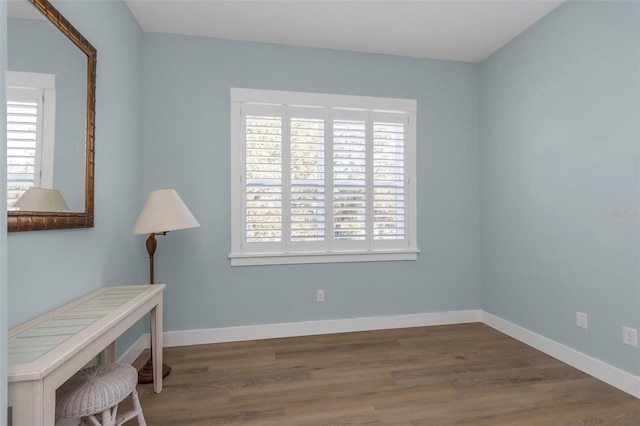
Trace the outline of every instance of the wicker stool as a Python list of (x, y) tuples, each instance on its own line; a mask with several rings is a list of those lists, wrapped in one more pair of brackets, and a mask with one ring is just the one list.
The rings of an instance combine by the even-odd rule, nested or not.
[[(108, 363), (99, 365), (81, 370), (73, 376), (58, 389), (56, 396), (56, 415), (60, 418), (81, 418), (93, 425), (118, 426), (137, 416), (138, 425), (146, 426), (146, 424), (136, 390), (137, 380), (137, 370), (130, 365), (121, 363)], [(118, 404), (128, 396), (132, 396), (134, 410), (117, 417)], [(95, 415), (102, 413), (102, 423), (98, 422)]]

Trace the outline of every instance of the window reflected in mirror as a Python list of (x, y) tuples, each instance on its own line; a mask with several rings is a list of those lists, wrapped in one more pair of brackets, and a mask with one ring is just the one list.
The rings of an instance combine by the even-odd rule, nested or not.
[(56, 102), (55, 75), (50, 74), (28, 73), (9, 71), (6, 77), (7, 85), (7, 211), (15, 211), (25, 208), (16, 206), (16, 202), (29, 188), (36, 187), (53, 189), (55, 140), (55, 124)]

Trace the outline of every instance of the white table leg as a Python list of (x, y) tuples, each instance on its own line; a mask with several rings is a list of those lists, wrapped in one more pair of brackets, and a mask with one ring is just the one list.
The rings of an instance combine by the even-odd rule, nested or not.
[(111, 363), (116, 361), (116, 341), (113, 341), (110, 345), (105, 348), (101, 355), (101, 362), (106, 364), (107, 363)]
[(159, 304), (155, 308), (151, 310), (151, 335), (152, 357), (154, 381), (154, 393), (160, 393), (162, 389), (163, 352), (162, 333), (162, 299)]
[(55, 425), (56, 399), (56, 387), (52, 388), (50, 382), (49, 384), (46, 377), (44, 381), (43, 392), (43, 413), (44, 425)]
[(10, 382), (8, 388), (8, 406), (12, 406), (12, 426), (52, 425), (55, 419), (51, 419), (49, 422), (45, 422), (44, 413), (44, 387), (43, 380), (33, 380), (35, 381), (14, 382)]

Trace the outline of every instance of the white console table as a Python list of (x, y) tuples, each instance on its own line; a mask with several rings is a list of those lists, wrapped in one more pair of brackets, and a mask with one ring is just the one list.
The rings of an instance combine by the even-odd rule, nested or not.
[(162, 300), (165, 284), (105, 287), (35, 319), (10, 330), (8, 336), (8, 404), (12, 409), (12, 425), (17, 426), (53, 426), (55, 422), (55, 397), (56, 389), (98, 355), (102, 354), (102, 362), (114, 362), (116, 355), (115, 340), (147, 313), (151, 312), (151, 335), (154, 370), (154, 392), (159, 393), (162, 389)]

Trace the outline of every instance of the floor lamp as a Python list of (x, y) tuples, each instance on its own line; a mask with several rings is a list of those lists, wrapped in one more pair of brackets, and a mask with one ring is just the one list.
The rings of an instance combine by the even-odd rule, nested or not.
[[(156, 235), (165, 235), (170, 231), (192, 228), (200, 226), (175, 190), (171, 189), (162, 189), (151, 192), (135, 225), (133, 231), (133, 235), (150, 234), (145, 243), (149, 256), (150, 270), (150, 284), (154, 284), (154, 256), (157, 245)], [(138, 376), (139, 383), (153, 383), (153, 366), (151, 357), (139, 371)], [(166, 377), (170, 372), (171, 368), (164, 363), (162, 376)]]

